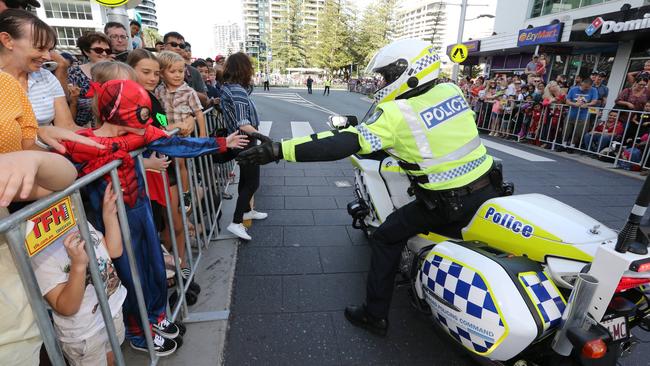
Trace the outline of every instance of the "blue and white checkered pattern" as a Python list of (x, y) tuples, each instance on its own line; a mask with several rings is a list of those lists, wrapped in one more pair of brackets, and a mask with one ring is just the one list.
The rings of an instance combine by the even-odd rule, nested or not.
[(439, 56), (436, 54), (428, 54), (416, 61), (414, 65), (413, 64), (413, 69), (415, 73), (418, 73), (431, 65), (439, 60)]
[(561, 320), (562, 315), (566, 307), (566, 305), (558, 290), (552, 283), (548, 276), (543, 272), (531, 272), (518, 275), (522, 283), (526, 288), (529, 296), (541, 314), (544, 325), (544, 331), (559, 325)]
[(440, 298), (460, 309), (460, 313), (468, 314), (479, 320), (482, 327), (492, 332), (494, 337), (489, 336), (469, 327), (457, 327), (457, 321), (450, 321), (447, 315), (440, 311), (436, 311), (437, 317), (441, 324), (450, 334), (467, 348), (479, 353), (487, 353), (505, 331), (505, 327), (486, 284), (481, 276), (473, 270), (450, 260), (434, 254), (426, 259), (420, 272), (420, 279), (423, 286), (432, 291)]
[(487, 159), (487, 155), (483, 155), (483, 156), (477, 159), (450, 170), (441, 173), (429, 174), (428, 179), (430, 183), (436, 183), (443, 182), (457, 178), (470, 172), (479, 166)]
[(363, 138), (370, 144), (372, 151), (373, 152), (377, 151), (382, 150), (382, 145), (381, 138), (373, 134), (369, 131), (365, 125), (361, 124), (361, 125), (356, 126), (356, 128)]

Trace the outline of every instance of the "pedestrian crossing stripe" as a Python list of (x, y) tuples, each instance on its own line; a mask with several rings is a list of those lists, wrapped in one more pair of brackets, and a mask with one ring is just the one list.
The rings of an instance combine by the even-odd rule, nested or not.
[(337, 113), (329, 109), (319, 105), (304, 98), (296, 93), (273, 93), (257, 92), (252, 95), (258, 97), (262, 97), (271, 99), (280, 100), (296, 105), (303, 107), (312, 109), (329, 115), (333, 115)]

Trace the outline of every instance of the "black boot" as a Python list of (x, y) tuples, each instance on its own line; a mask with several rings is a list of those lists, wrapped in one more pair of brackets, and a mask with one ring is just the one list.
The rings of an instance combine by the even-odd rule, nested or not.
[(365, 304), (361, 306), (348, 306), (345, 310), (345, 316), (348, 321), (354, 325), (365, 329), (379, 336), (384, 336), (387, 334), (388, 326), (388, 318), (377, 318), (371, 315), (367, 312)]

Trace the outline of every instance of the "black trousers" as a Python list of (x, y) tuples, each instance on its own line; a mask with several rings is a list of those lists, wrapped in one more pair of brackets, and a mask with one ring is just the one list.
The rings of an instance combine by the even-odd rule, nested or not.
[(330, 88), (329, 86), (325, 86), (324, 89), (324, 91), (323, 95), (325, 95), (327, 93), (328, 96), (330, 92)]
[(367, 310), (372, 316), (385, 319), (388, 315), (394, 287), (395, 277), (397, 273), (402, 251), (409, 238), (421, 233), (448, 231), (449, 227), (461, 228), (467, 225), (482, 203), (491, 198), (499, 196), (494, 186), (489, 185), (459, 199), (462, 206), (462, 212), (450, 217), (444, 204), (433, 210), (429, 210), (422, 201), (416, 200), (400, 208), (387, 217), (386, 221), (374, 232), (371, 238), (371, 263), (367, 281), (367, 293), (366, 302)]
[(263, 85), (264, 91), (270, 91), (270, 83), (268, 81), (264, 81)]
[(251, 211), (250, 201), (259, 187), (260, 175), (260, 167), (256, 165), (240, 165), (240, 175), (238, 187), (238, 196), (235, 211), (233, 217), (233, 223), (243, 223), (243, 213)]
[(312, 87), (311, 85), (307, 85), (308, 93), (308, 94), (312, 94)]

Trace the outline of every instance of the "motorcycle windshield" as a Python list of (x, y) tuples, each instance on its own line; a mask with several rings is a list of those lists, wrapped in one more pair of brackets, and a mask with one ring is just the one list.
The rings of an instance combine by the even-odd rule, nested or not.
[(365, 123), (368, 119), (374, 112), (377, 105), (377, 102), (373, 102), (369, 109), (361, 121), (361, 123)]

